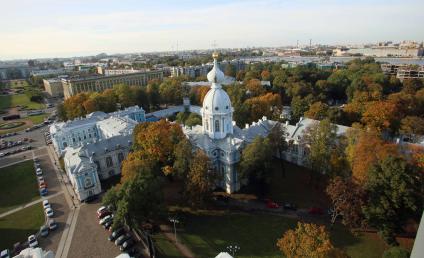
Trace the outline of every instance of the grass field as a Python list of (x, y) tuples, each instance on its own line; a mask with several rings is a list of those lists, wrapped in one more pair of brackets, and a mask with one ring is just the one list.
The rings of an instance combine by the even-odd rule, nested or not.
[(43, 122), (44, 122), (45, 118), (50, 114), (44, 113), (42, 114), (31, 116), (26, 117), (25, 120), (28, 120), (32, 121), (33, 124), (39, 124)]
[(5, 109), (17, 106), (17, 105), (26, 106), (31, 109), (39, 109), (44, 108), (44, 104), (39, 103), (35, 102), (31, 102), (27, 95), (23, 94), (16, 94), (14, 95), (0, 96), (0, 109)]
[(25, 80), (13, 80), (9, 82), (9, 87), (12, 88), (28, 87), (29, 85), (29, 83)]
[(22, 242), (26, 241), (28, 236), (36, 233), (44, 222), (44, 214), (43, 209), (41, 203), (39, 203), (2, 218), (0, 218), (0, 250), (7, 248), (11, 249), (14, 243), (18, 242)]
[[(189, 246), (198, 257), (213, 257), (222, 251), (226, 251), (226, 247), (230, 245), (236, 245), (240, 246), (240, 251), (236, 253), (238, 258), (273, 258), (282, 257), (282, 255), (275, 245), (278, 238), (282, 236), (287, 229), (294, 228), (297, 222), (293, 219), (270, 215), (232, 214), (227, 214), (223, 215), (186, 215), (181, 217), (180, 221), (183, 225), (182, 229), (178, 236), (185, 244)], [(364, 257), (371, 258), (380, 258), (387, 245), (374, 234), (361, 234), (357, 236), (352, 235), (347, 229), (341, 226), (336, 226), (330, 232), (333, 244), (337, 247), (343, 249), (353, 258), (360, 258)]]
[(163, 234), (160, 233), (153, 236), (153, 237), (155, 244), (156, 249), (158, 253), (158, 257), (163, 258), (170, 258), (183, 257), (173, 243), (168, 240)]
[(314, 185), (310, 181), (310, 173), (312, 172), (307, 169), (288, 162), (284, 162), (285, 174), (284, 177), (282, 172), (280, 162), (276, 160), (273, 167), (268, 194), (271, 199), (278, 202), (290, 202), (295, 204), (300, 208), (308, 208), (314, 206), (318, 206), (324, 208), (328, 206), (329, 201), (325, 193), (325, 187), (327, 184), (324, 178), (320, 178)]
[(37, 185), (36, 174), (35, 176), (33, 161), (25, 161), (8, 167), (0, 168), (0, 213), (3, 213), (7, 211), (15, 208), (19, 206), (35, 200), (40, 198)]

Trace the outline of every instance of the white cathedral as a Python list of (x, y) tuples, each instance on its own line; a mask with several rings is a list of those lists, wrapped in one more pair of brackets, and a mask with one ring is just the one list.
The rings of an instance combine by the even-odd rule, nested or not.
[[(265, 117), (251, 124), (246, 124), (243, 129), (239, 128), (232, 119), (234, 110), (228, 95), (223, 89), (221, 84), (225, 79), (224, 73), (220, 70), (217, 59), (218, 53), (213, 53), (214, 66), (207, 76), (211, 86), (203, 101), (202, 107), (190, 105), (188, 99), (184, 99), (184, 105), (172, 107), (147, 114), (140, 107), (136, 106), (112, 113), (95, 112), (87, 116), (63, 123), (55, 123), (49, 127), (56, 153), (64, 158), (65, 169), (79, 199), (83, 200), (90, 196), (101, 192), (101, 180), (120, 173), (121, 164), (131, 148), (133, 130), (138, 123), (166, 118), (176, 113), (188, 111), (201, 115), (203, 124), (191, 127), (183, 126), (183, 131), (194, 147), (202, 149), (208, 156), (223, 180), (217, 185), (222, 188), (228, 193), (238, 192), (242, 183), (239, 177), (236, 164), (240, 161), (241, 150), (258, 136), (266, 137), (275, 125), (285, 127), (289, 148), (279, 157), (299, 165), (305, 165), (305, 152), (302, 146), (298, 144), (306, 128), (320, 121), (301, 118), (296, 125), (283, 124), (270, 120)], [(337, 134), (344, 134), (348, 128), (337, 124)]]

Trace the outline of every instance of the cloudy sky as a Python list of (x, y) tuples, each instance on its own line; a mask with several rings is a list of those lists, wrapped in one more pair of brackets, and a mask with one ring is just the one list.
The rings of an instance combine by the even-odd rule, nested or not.
[(50, 57), (62, 57), (93, 54), (104, 52), (113, 53), (174, 50), (178, 44), (179, 49), (201, 49), (210, 48), (215, 40), (218, 47), (276, 46), (295, 45), (297, 40), (305, 45), (311, 38), (314, 43), (329, 44), (346, 43), (364, 43), (388, 40), (397, 41), (407, 39), (420, 41), (424, 40), (424, 30), (421, 26), (424, 22), (424, 1), (420, 0), (336, 0), (213, 0), (181, 0), (175, 1), (165, 0), (0, 0), (0, 59)]

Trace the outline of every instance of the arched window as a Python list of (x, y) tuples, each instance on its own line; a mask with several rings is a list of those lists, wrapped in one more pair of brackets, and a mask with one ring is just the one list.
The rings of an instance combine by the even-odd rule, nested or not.
[(215, 132), (219, 132), (220, 130), (219, 120), (215, 120)]
[(113, 166), (113, 162), (111, 157), (109, 156), (110, 157), (106, 157), (106, 163), (107, 167), (112, 167)]
[(68, 145), (67, 144), (67, 142), (63, 142), (63, 146), (65, 149)]

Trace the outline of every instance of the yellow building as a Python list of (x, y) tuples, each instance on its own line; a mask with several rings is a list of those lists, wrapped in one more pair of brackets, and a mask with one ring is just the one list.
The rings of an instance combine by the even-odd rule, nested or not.
[(101, 92), (107, 89), (113, 88), (114, 85), (119, 84), (125, 84), (131, 86), (145, 86), (151, 79), (156, 79), (163, 80), (163, 71), (159, 70), (156, 71), (149, 71), (136, 73), (115, 75), (109, 76), (95, 76), (91, 77), (79, 78), (62, 79), (63, 89), (65, 99), (75, 95), (82, 92)]

